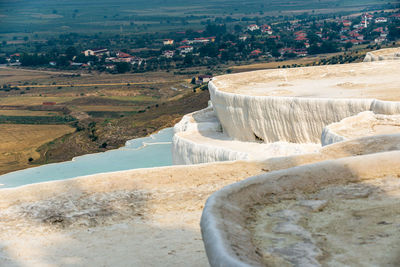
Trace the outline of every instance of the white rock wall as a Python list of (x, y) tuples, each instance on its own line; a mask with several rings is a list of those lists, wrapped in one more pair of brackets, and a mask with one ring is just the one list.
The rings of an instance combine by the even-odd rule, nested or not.
[(343, 118), (355, 115), (361, 112), (370, 110), (376, 113), (387, 114), (393, 114), (400, 113), (400, 102), (383, 101), (372, 99), (309, 98), (301, 97), (281, 97), (259, 96), (252, 96), (236, 94), (221, 91), (210, 81), (209, 86), (211, 99), (216, 113), (225, 133), (234, 139), (245, 141), (255, 141), (259, 138), (266, 142), (273, 142), (284, 141), (292, 143), (320, 143), (320, 140), (323, 128), (327, 125), (342, 120)]
[(173, 163), (177, 165), (184, 164), (194, 164), (211, 162), (222, 161), (245, 160), (249, 158), (249, 154), (228, 149), (205, 144), (197, 143), (184, 137), (183, 133), (188, 133), (193, 132), (197, 133), (202, 132), (221, 132), (221, 126), (219, 122), (216, 118), (212, 107), (207, 108), (184, 116), (181, 121), (174, 126), (174, 133), (172, 151), (173, 159)]
[(319, 151), (321, 145), (317, 144), (302, 144), (283, 142), (266, 143), (256, 142), (244, 142), (232, 139), (222, 132), (222, 128), (216, 116), (212, 107), (185, 115), (179, 123), (174, 126), (173, 151), (173, 164), (194, 164), (221, 161), (248, 160), (265, 160), (272, 157), (278, 157), (308, 153)]
[(388, 49), (383, 49), (375, 51), (369, 52), (366, 55), (363, 61), (366, 62), (378, 61), (387, 60), (400, 60), (400, 49), (398, 48), (386, 48)]
[(245, 160), (249, 159), (249, 155), (247, 153), (230, 150), (225, 148), (217, 147), (210, 145), (196, 143), (192, 141), (175, 135), (173, 139), (173, 162), (175, 165), (207, 163), (209, 162), (228, 161), (241, 160)]

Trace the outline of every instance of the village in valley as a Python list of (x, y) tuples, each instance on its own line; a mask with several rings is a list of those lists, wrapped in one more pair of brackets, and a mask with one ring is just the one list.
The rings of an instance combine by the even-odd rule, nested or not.
[[(0, 52), (0, 65), (42, 67), (60, 69), (82, 69), (120, 73), (130, 72), (139, 73), (150, 71), (183, 69), (195, 66), (205, 66), (211, 70), (206, 74), (211, 75), (214, 67), (220, 65), (233, 63), (237, 65), (258, 62), (280, 61), (284, 60), (329, 53), (344, 52), (358, 48), (376, 49), (382, 46), (392, 46), (400, 37), (400, 14), (397, 9), (388, 12), (380, 11), (351, 14), (346, 16), (334, 15), (314, 15), (304, 14), (296, 16), (291, 20), (283, 20), (279, 17), (271, 18), (267, 24), (257, 18), (252, 23), (248, 23), (249, 19), (218, 18), (213, 21), (208, 20), (203, 29), (197, 30), (188, 29), (184, 31), (148, 34), (131, 38), (127, 36), (118, 35), (111, 37), (97, 35), (97, 40), (84, 42), (91, 37), (74, 33), (64, 34), (36, 45), (40, 47), (41, 51), (49, 51), (39, 53), (31, 50), (32, 45), (24, 45), (30, 43), (34, 44), (36, 40), (26, 40), (19, 45), (14, 45), (3, 40), (3, 46)], [(358, 57), (342, 57), (340, 61), (331, 63), (343, 63), (355, 61)], [(92, 47), (97, 43), (106, 43), (110, 44), (99, 48)], [(62, 42), (70, 45), (62, 46), (54, 44)], [(104, 38), (109, 38), (109, 42), (104, 42)], [(319, 64), (330, 64), (326, 61)]]

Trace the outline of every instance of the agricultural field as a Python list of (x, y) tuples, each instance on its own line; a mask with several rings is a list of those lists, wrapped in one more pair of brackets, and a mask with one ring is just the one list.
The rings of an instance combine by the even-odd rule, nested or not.
[[(176, 0), (170, 1), (151, 1), (137, 0), (133, 1), (123, 0), (114, 1), (111, 7), (107, 0), (95, 1), (73, 1), (18, 0), (14, 1), (0, 1), (0, 8), (3, 12), (0, 16), (0, 35), (7, 38), (9, 34), (20, 33), (28, 37), (31, 32), (39, 33), (43, 36), (48, 36), (54, 33), (62, 33), (73, 32), (89, 34), (98, 32), (107, 33), (134, 33), (177, 30), (200, 27), (201, 23), (219, 16), (230, 16), (234, 18), (240, 18), (246, 16), (265, 16), (288, 15), (297, 13), (308, 12), (318, 13), (359, 11), (367, 7), (374, 8), (382, 6), (385, 2), (374, 0), (353, 0), (349, 1), (333, 0), (306, 0), (282, 1), (270, 0), (266, 1), (260, 0), (253, 0), (244, 2), (240, 0), (219, 0), (207, 1), (203, 0), (189, 1)], [(24, 40), (14, 40), (15, 44)]]
[(0, 148), (0, 174), (15, 170), (47, 163), (69, 160), (78, 155), (103, 151), (117, 148), (125, 144), (126, 140), (145, 136), (165, 127), (170, 127), (185, 114), (206, 107), (209, 98), (208, 91), (193, 92), (190, 75), (176, 75), (172, 73), (162, 72), (139, 74), (134, 73), (115, 75), (100, 73), (79, 73), (53, 72), (45, 70), (20, 69), (16, 68), (0, 68), (1, 83), (0, 88), (0, 137), (7, 141)]
[(75, 129), (66, 125), (32, 125), (10, 124), (0, 124), (0, 138), (2, 141), (0, 144), (0, 175), (10, 171), (32, 167), (30, 161), (40, 158), (40, 154), (35, 150), (39, 147), (55, 139), (68, 134), (73, 133)]

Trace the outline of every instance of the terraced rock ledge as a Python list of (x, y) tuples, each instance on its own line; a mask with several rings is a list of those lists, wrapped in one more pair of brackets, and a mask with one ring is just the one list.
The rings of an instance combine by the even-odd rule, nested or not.
[[(203, 212), (201, 222), (202, 234), (210, 266), (400, 266), (400, 232), (400, 153), (397, 141), (400, 136), (399, 119), (400, 114), (399, 89), (400, 81), (396, 71), (400, 66), (398, 48), (369, 53), (364, 63), (318, 67), (259, 71), (217, 77), (210, 84), (210, 94), (215, 114), (221, 124), (220, 130), (234, 142), (248, 142), (259, 143), (259, 147), (284, 141), (293, 144), (320, 144), (324, 146), (316, 153), (264, 159), (272, 167), (266, 169), (268, 173), (248, 178), (219, 190), (208, 199)], [(197, 145), (204, 146), (212, 141), (202, 139)]]
[[(186, 115), (175, 127), (175, 134), (173, 142), (173, 155), (175, 164), (191, 164), (231, 160), (264, 160), (269, 158), (316, 152), (323, 145), (344, 139), (334, 134), (326, 135), (323, 129), (348, 117), (355, 116), (362, 112), (376, 113), (377, 119), (400, 114), (400, 76), (395, 73), (400, 67), (400, 60), (391, 60), (400, 52), (397, 48), (371, 52), (375, 56), (379, 56), (381, 61), (287, 69), (263, 70), (215, 77), (209, 84), (211, 100), (209, 108)], [(384, 133), (380, 130), (367, 133), (360, 129), (368, 125), (359, 125), (359, 134), (354, 137)]]
[(226, 187), (211, 196), (208, 200), (203, 213), (201, 224), (202, 233), (211, 266), (335, 266), (342, 265), (365, 266), (397, 266), (400, 262), (399, 230), (400, 226), (400, 151), (394, 151), (371, 155), (359, 156), (326, 161), (269, 173), (253, 177)]

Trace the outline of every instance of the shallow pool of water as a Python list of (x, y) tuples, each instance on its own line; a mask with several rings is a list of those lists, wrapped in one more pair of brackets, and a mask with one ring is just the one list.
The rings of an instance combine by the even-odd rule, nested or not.
[(173, 128), (168, 128), (148, 137), (135, 139), (127, 141), (125, 146), (119, 149), (111, 150), (101, 153), (90, 154), (77, 157), (72, 160), (67, 162), (55, 163), (13, 172), (6, 174), (0, 176), (0, 188), (15, 187), (24, 185), (49, 181), (67, 179), (85, 175), (141, 168), (155, 167), (172, 165), (172, 156), (171, 147), (173, 132)]

